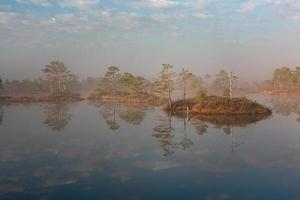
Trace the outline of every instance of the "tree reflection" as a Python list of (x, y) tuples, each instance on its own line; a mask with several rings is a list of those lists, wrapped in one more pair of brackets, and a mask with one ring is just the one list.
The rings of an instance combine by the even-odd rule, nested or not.
[(155, 133), (152, 135), (159, 140), (160, 145), (164, 152), (164, 156), (170, 156), (175, 153), (174, 150), (175, 147), (176, 149), (176, 143), (173, 142), (174, 134), (173, 136), (172, 132), (174, 129), (172, 126), (172, 113), (170, 113), (165, 117), (160, 117), (159, 120), (158, 124), (153, 130)]
[(249, 124), (256, 123), (262, 120), (269, 118), (269, 116), (268, 115), (258, 114), (251, 114), (247, 115), (198, 115), (193, 117), (192, 119), (196, 121), (198, 120), (201, 122), (207, 122), (212, 124), (219, 128), (223, 128), (227, 126), (240, 127), (245, 127), (249, 125)]
[(4, 111), (0, 105), (0, 127), (2, 125), (4, 118)]
[(226, 135), (230, 136), (230, 152), (234, 152), (236, 148), (240, 146), (240, 143), (236, 142), (234, 135), (234, 127), (230, 125), (229, 125), (225, 127), (224, 126), (223, 130)]
[(105, 120), (106, 124), (107, 124), (109, 129), (112, 130), (118, 130), (120, 128), (120, 124), (117, 122), (116, 115), (117, 106), (116, 103), (111, 103), (113, 104), (104, 104), (102, 112), (103, 112), (102, 115)]
[(297, 114), (299, 116), (297, 119), (299, 122), (300, 118), (300, 97), (287, 97), (277, 96), (272, 98), (271, 97), (271, 101), (273, 109), (276, 113), (286, 116), (288, 116), (293, 113)]
[(241, 145), (237, 142), (234, 136), (234, 127), (240, 127), (244, 128), (250, 124), (255, 123), (262, 120), (266, 119), (270, 116), (262, 115), (207, 115), (192, 115), (190, 120), (187, 121), (187, 118), (185, 114), (176, 113), (172, 115), (184, 120), (183, 121), (184, 138), (179, 144), (183, 147), (183, 151), (184, 150), (188, 148), (192, 145), (193, 145), (193, 141), (187, 138), (187, 122), (191, 120), (191, 124), (195, 127), (197, 134), (201, 136), (205, 133), (207, 132), (207, 127), (208, 129), (207, 123), (209, 123), (213, 125), (217, 128), (222, 130), (226, 135), (230, 136), (230, 151), (233, 152)]
[(65, 129), (65, 128), (71, 119), (71, 114), (67, 113), (69, 112), (69, 108), (68, 104), (63, 102), (58, 102), (60, 103), (55, 103), (47, 104), (47, 106), (45, 106), (46, 119), (44, 122), (47, 126), (53, 130), (58, 131)]
[(181, 140), (180, 144), (183, 148), (183, 150), (185, 150), (189, 148), (189, 147), (193, 145), (193, 141), (191, 139), (187, 138), (187, 129), (186, 124), (187, 118), (184, 117), (183, 120), (183, 127), (184, 137), (182, 141)]
[(144, 119), (146, 115), (149, 108), (149, 106), (140, 104), (130, 104), (114, 102), (104, 102), (98, 101), (100, 102), (89, 102), (91, 103), (97, 107), (101, 108), (100, 112), (110, 130), (118, 130), (121, 126), (118, 120), (119, 119), (123, 120), (126, 123), (134, 125), (140, 125)]
[(118, 116), (127, 123), (135, 125), (140, 125), (141, 123), (144, 119), (146, 115), (146, 111), (145, 113), (146, 108), (145, 107), (130, 105), (126, 105), (122, 107), (118, 113)]
[(197, 120), (192, 120), (192, 123), (196, 130), (196, 133), (200, 136), (205, 135), (203, 134), (208, 131), (207, 130), (208, 127), (204, 121), (199, 120), (195, 119)]

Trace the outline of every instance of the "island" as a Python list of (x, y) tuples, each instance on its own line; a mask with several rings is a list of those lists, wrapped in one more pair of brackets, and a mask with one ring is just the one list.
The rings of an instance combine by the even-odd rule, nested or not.
[(200, 100), (194, 99), (178, 100), (173, 102), (171, 108), (168, 103), (164, 108), (165, 110), (170, 111), (177, 113), (187, 113), (193, 115), (209, 115), (213, 114), (232, 115), (242, 115), (246, 114), (265, 115), (269, 115), (273, 112), (265, 106), (253, 101), (243, 97), (241, 98), (235, 97), (229, 98), (231, 97), (217, 96), (205, 96)]

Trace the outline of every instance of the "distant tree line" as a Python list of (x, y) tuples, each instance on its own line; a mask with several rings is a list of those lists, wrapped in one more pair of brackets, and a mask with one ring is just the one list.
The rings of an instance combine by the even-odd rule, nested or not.
[(292, 69), (288, 67), (280, 67), (282, 68), (278, 68), (273, 72), (272, 83), (274, 89), (277, 90), (289, 92), (300, 91), (300, 67), (296, 67), (295, 69)]
[(90, 90), (96, 87), (98, 82), (99, 78), (89, 77), (85, 79), (79, 80), (79, 78), (70, 72), (70, 70), (66, 67), (64, 63), (60, 61), (52, 61), (41, 70), (45, 73), (45, 77), (32, 80), (27, 79), (23, 80), (7, 80), (9, 79), (4, 80), (0, 77), (0, 95), (40, 95), (42, 94), (56, 96), (61, 96), (68, 95), (75, 92), (79, 92), (82, 90)]
[(112, 95), (116, 96), (133, 95), (141, 95), (145, 94), (150, 93), (150, 82), (148, 81), (143, 77), (134, 75), (128, 72), (121, 73), (119, 68), (115, 66), (109, 66), (106, 71), (104, 77), (103, 77), (99, 79), (97, 87), (95, 91), (97, 95)]
[[(228, 96), (232, 93), (237, 77), (232, 74), (222, 70), (216, 75), (216, 79), (212, 83), (211, 88), (205, 87), (204, 79), (196, 75), (185, 68), (182, 68), (179, 72), (175, 72), (173, 64), (162, 64), (161, 70), (156, 78), (152, 81), (148, 80), (142, 76), (133, 74), (129, 72), (123, 72), (116, 66), (109, 66), (106, 70), (103, 76), (93, 77), (89, 77), (85, 79), (80, 79), (70, 71), (70, 69), (61, 61), (52, 61), (41, 69), (45, 76), (42, 78), (31, 80), (9, 80), (0, 78), (0, 95), (43, 95), (60, 96), (71, 95), (77, 93), (92, 93), (96, 96), (155, 96), (167, 99), (171, 107), (173, 99), (181, 99), (185, 100), (192, 97), (201, 99), (208, 89), (212, 90), (213, 92)], [(211, 75), (206, 75), (205, 80), (211, 79)]]
[(248, 87), (249, 91), (256, 92), (263, 91), (279, 93), (299, 93), (300, 91), (300, 67), (293, 68), (287, 67), (281, 67), (277, 68), (273, 71), (272, 78), (267, 80), (253, 82), (253, 83), (248, 85)]

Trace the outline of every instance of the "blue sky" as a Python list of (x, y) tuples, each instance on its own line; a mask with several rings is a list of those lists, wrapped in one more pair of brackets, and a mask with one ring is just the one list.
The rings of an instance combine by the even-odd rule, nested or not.
[(174, 64), (177, 69), (185, 67), (200, 75), (213, 74), (222, 68), (234, 71), (242, 77), (249, 79), (260, 79), (269, 78), (274, 68), (280, 66), (299, 67), (300, 59), (300, 0), (166, 0), (39, 0), (0, 0), (0, 56), (1, 76), (8, 78), (31, 78), (42, 75), (40, 71), (41, 67), (54, 59), (63, 60), (71, 69), (75, 73), (83, 77), (101, 75), (108, 65), (118, 65), (123, 71), (127, 70), (153, 78), (159, 71), (162, 63)]

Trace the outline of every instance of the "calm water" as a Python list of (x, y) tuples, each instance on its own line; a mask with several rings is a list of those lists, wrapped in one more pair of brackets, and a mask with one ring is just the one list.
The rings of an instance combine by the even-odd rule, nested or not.
[(273, 115), (269, 118), (260, 117), (256, 118), (231, 118), (213, 117), (197, 119), (187, 119), (169, 115), (154, 107), (143, 107), (134, 105), (106, 104), (93, 104), (86, 102), (67, 104), (39, 104), (0, 106), (0, 199), (147, 199), (203, 199), (207, 200), (246, 199), (300, 199), (300, 120), (300, 98), (253, 96), (258, 101), (265, 103), (274, 109)]

